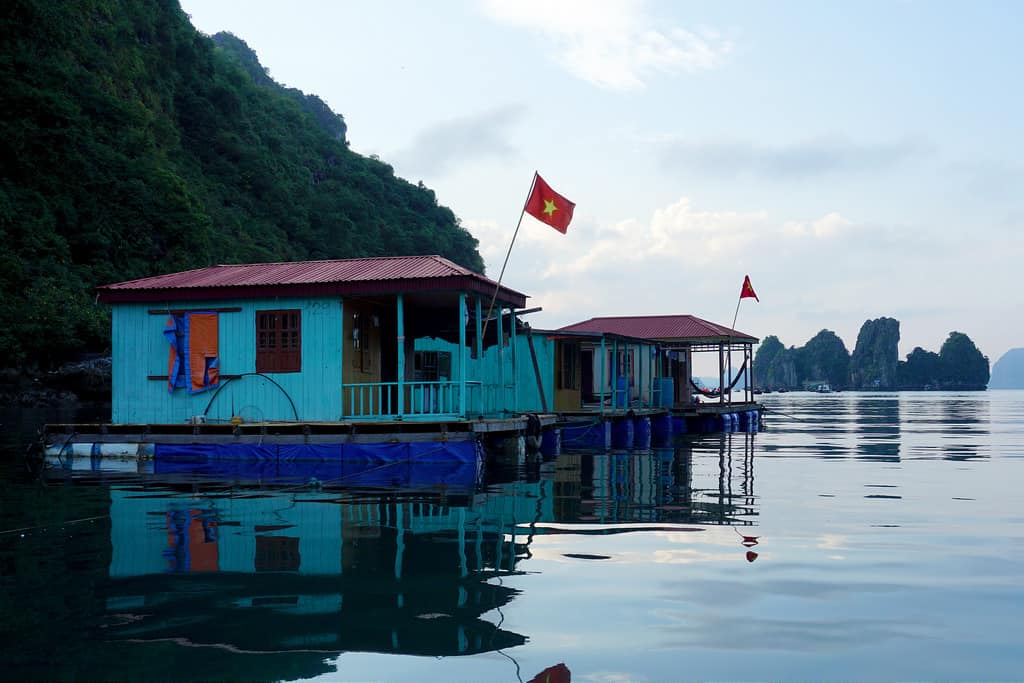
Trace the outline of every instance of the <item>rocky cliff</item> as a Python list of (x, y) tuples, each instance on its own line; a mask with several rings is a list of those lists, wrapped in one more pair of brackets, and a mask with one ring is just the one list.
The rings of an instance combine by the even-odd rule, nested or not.
[(882, 317), (877, 319), (865, 321), (860, 330), (850, 362), (850, 384), (851, 388), (888, 390), (897, 388), (898, 344), (900, 338), (899, 321), (889, 317)]

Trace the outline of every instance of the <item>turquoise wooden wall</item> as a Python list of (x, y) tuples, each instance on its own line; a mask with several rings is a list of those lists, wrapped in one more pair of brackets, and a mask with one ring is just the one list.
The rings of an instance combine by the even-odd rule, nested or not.
[[(505, 384), (507, 413), (542, 412), (542, 402), (525, 333), (519, 333), (516, 338), (514, 356), (511, 341), (504, 349), (504, 373), (499, 358), (498, 346), (487, 347), (481, 360), (470, 358), (467, 350), (466, 363), (467, 381), (476, 381), (486, 385)], [(534, 335), (533, 339), (540, 373), (549, 411), (553, 411), (554, 359), (554, 342), (541, 335)], [(443, 351), (452, 353), (452, 381), (460, 380), (458, 365), (458, 345), (444, 340), (429, 337), (414, 340), (414, 349), (418, 351)], [(476, 415), (475, 406), (468, 406), (469, 415)], [(513, 389), (513, 376), (519, 381)]]
[(241, 312), (219, 313), (220, 376), (255, 373), (256, 310), (300, 309), (302, 317), (302, 371), (298, 373), (274, 373), (268, 374), (280, 387), (260, 376), (251, 375), (227, 381), (211, 404), (215, 389), (190, 396), (184, 388), (168, 393), (166, 380), (149, 380), (150, 375), (166, 376), (169, 347), (162, 334), (167, 314), (155, 315), (147, 311), (163, 307), (149, 303), (113, 305), (112, 310), (112, 421), (116, 423), (178, 423), (206, 413), (209, 421), (227, 421), (237, 414), (247, 421), (272, 420), (334, 421), (341, 417), (342, 349), (342, 310), (340, 300), (336, 298), (286, 298), (192, 302), (167, 302), (167, 309), (199, 310), (240, 306)]

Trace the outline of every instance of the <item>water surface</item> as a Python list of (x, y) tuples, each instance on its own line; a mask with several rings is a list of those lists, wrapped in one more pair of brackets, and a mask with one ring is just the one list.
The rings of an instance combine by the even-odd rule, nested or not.
[(370, 482), (234, 481), (229, 478), (139, 475), (130, 471), (51, 472), (41, 481), (20, 468), (24, 417), (4, 415), (4, 472), (0, 488), (0, 620), (5, 663), (0, 677), (13, 679), (402, 680), (525, 681), (561, 662), (576, 681), (899, 679), (1017, 679), (1023, 635), (1024, 517), (1020, 484), (1024, 454), (1024, 391), (979, 393), (765, 394), (767, 431), (680, 438), (669, 447), (633, 452), (580, 451), (520, 467), (491, 468), (466, 480), (449, 477), (401, 489)]

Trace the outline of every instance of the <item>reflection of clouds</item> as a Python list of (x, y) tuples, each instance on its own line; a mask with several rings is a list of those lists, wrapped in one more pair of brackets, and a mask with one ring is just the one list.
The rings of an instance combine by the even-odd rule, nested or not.
[(819, 548), (837, 550), (844, 550), (849, 548), (846, 546), (847, 540), (845, 536), (829, 534), (824, 534), (817, 546)]
[(671, 624), (662, 629), (672, 635), (658, 644), (663, 647), (699, 647), (728, 650), (784, 650), (804, 652), (811, 651), (848, 650), (854, 642), (860, 647), (903, 638), (927, 638), (933, 636), (935, 629), (926, 623), (919, 622), (867, 619), (760, 619), (755, 616), (745, 615), (741, 618), (727, 618), (711, 613), (695, 615), (690, 611), (662, 610), (658, 616), (672, 620)]
[[(710, 607), (737, 606), (775, 597), (798, 598), (829, 601), (849, 598), (850, 595), (905, 592), (908, 588), (904, 585), (857, 582), (843, 582), (832, 573), (832, 582), (788, 580), (767, 581), (752, 585), (740, 581), (712, 580), (693, 582), (665, 582), (662, 598), (670, 602), (681, 602)], [(821, 565), (814, 565), (807, 568), (820, 571)], [(842, 572), (839, 564), (834, 569)]]
[(689, 564), (705, 562), (719, 562), (732, 560), (736, 557), (735, 553), (723, 554), (710, 553), (692, 549), (683, 549), (679, 550), (656, 550), (650, 558), (638, 556), (635, 561), (641, 562), (653, 560), (657, 564)]
[(580, 674), (580, 680), (587, 681), (595, 681), (599, 683), (615, 683), (635, 681), (645, 681), (649, 679), (641, 674), (626, 672), (599, 671)]

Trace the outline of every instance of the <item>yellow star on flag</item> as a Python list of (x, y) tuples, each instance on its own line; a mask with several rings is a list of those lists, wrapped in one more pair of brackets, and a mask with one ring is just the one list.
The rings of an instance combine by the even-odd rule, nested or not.
[(575, 204), (555, 191), (538, 174), (534, 173), (534, 182), (523, 211), (560, 232), (565, 233), (573, 216)]

